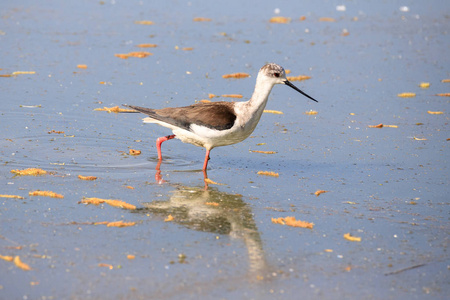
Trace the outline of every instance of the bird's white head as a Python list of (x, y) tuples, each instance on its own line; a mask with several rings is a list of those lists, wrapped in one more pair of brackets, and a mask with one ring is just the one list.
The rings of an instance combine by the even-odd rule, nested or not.
[(286, 74), (284, 68), (274, 63), (268, 63), (261, 68), (258, 74), (258, 79), (265, 80), (269, 81), (274, 84), (284, 84), (284, 81), (286, 81)]
[(285, 84), (312, 100), (318, 102), (317, 100), (316, 100), (299, 89), (297, 87), (287, 80), (286, 75), (284, 68), (277, 64), (273, 63), (268, 63), (261, 68), (258, 74), (257, 82), (263, 82), (266, 84), (271, 84), (272, 86), (276, 84)]

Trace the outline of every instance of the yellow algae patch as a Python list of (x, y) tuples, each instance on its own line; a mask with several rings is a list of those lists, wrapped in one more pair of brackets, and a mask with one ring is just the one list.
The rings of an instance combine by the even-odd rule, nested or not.
[(406, 98), (412, 97), (414, 97), (417, 95), (414, 93), (410, 92), (406, 92), (404, 93), (400, 93), (396, 96)]
[(97, 265), (100, 267), (106, 267), (110, 269), (111, 271), (113, 269), (113, 265), (110, 264), (100, 263)]
[(110, 222), (106, 221), (101, 221), (103, 222), (97, 222), (91, 223), (94, 225), (106, 225)]
[(105, 203), (112, 206), (127, 209), (132, 210), (136, 209), (136, 206), (125, 202), (120, 200), (108, 199), (104, 199), (93, 197), (91, 198), (85, 198), (79, 203), (98, 205), (104, 203)]
[(287, 80), (292, 81), (301, 81), (311, 79), (311, 77), (309, 76), (304, 75), (300, 75), (298, 76), (287, 76)]
[(320, 194), (329, 192), (330, 191), (322, 190), (317, 190), (314, 194), (317, 196), (321, 195)]
[(359, 242), (361, 241), (361, 237), (351, 236), (350, 233), (347, 233), (342, 236), (347, 240), (354, 242)]
[(267, 151), (255, 150), (251, 150), (249, 151), (255, 153), (270, 154), (275, 154), (278, 152), (274, 151)]
[(151, 44), (145, 43), (147, 44), (140, 44), (136, 45), (136, 47), (143, 48), (153, 48), (157, 47), (157, 44)]
[(130, 52), (126, 54), (115, 54), (116, 57), (123, 59), (128, 59), (130, 57), (144, 58), (148, 56), (153, 55), (153, 54), (149, 52), (139, 51), (133, 51), (135, 52)]
[(129, 153), (130, 155), (134, 155), (136, 156), (141, 154), (141, 151), (139, 150), (129, 149)]
[(290, 23), (291, 19), (291, 18), (279, 16), (275, 16), (277, 17), (273, 17), (268, 21), (271, 23), (279, 23), (283, 24)]
[(309, 222), (298, 220), (295, 219), (297, 218), (291, 216), (287, 217), (273, 218), (271, 219), (272, 223), (290, 226), (294, 227), (298, 227), (305, 228), (313, 229), (314, 224)]
[(27, 264), (21, 261), (19, 256), (15, 256), (13, 262), (14, 260), (14, 264), (19, 268), (23, 270), (28, 271), (32, 270), (30, 266)]
[(78, 175), (78, 178), (82, 180), (92, 181), (97, 179), (97, 177), (93, 176), (86, 176)]
[(226, 79), (231, 78), (246, 78), (251, 76), (247, 73), (239, 72), (238, 73), (234, 73), (228, 74), (223, 75), (222, 77)]
[(154, 55), (152, 53), (143, 51), (133, 51), (135, 52), (130, 52), (127, 54), (129, 57), (133, 57), (142, 58), (146, 57), (150, 55)]
[(386, 125), (381, 123), (377, 125), (368, 125), (369, 128), (380, 128), (387, 127), (394, 128), (398, 128), (398, 126), (396, 125)]
[(129, 222), (117, 221), (115, 222), (111, 222), (107, 223), (107, 227), (128, 227), (133, 226), (137, 223), (135, 222)]
[(318, 112), (313, 110), (309, 110), (311, 111), (304, 112), (304, 114), (309, 115), (314, 115), (318, 114)]
[(45, 191), (38, 190), (34, 191), (30, 191), (29, 194), (31, 196), (42, 196), (56, 198), (64, 198), (64, 196), (51, 191)]
[(419, 85), (421, 88), (426, 89), (430, 87), (430, 83), (428, 82), (421, 82)]
[(197, 22), (209, 22), (213, 20), (211, 18), (197, 17), (196, 17), (192, 19), (194, 20), (192, 21)]
[(164, 220), (164, 222), (169, 222), (174, 220), (174, 217), (172, 215), (168, 215)]
[(130, 112), (136, 112), (136, 111), (132, 109), (128, 109), (120, 108), (119, 106), (115, 106), (113, 107), (109, 107), (97, 108), (93, 110), (96, 111), (107, 111), (109, 113), (113, 113)]
[(43, 175), (47, 174), (47, 171), (37, 168), (27, 168), (29, 169), (19, 170), (11, 170), (11, 173), (13, 173), (17, 175), (28, 176), (36, 176)]
[(280, 114), (285, 114), (281, 111), (273, 110), (263, 110), (264, 113)]
[(205, 177), (204, 182), (208, 184), (220, 185), (224, 185), (226, 184), (219, 183), (212, 180), (208, 178), (206, 178)]
[(10, 195), (0, 194), (0, 198), (11, 198), (20, 199), (24, 199), (24, 197), (16, 195)]
[(12, 76), (17, 75), (33, 74), (37, 73), (34, 71), (16, 71), (14, 72), (10, 75), (14, 75)]
[(319, 22), (334, 22), (337, 21), (333, 18), (329, 17), (321, 17), (320, 19), (319, 17)]
[(237, 98), (243, 98), (243, 95), (239, 94), (225, 94), (220, 96), (222, 97)]
[(6, 256), (0, 255), (0, 259), (2, 259), (6, 261), (11, 262), (15, 259), (14, 258), (13, 256)]
[(52, 130), (47, 132), (49, 133), (47, 134), (53, 134), (51, 133), (59, 134), (63, 134), (66, 132), (62, 131), (58, 131)]
[(122, 59), (128, 59), (129, 58), (128, 54), (114, 54), (114, 56), (115, 56)]
[(155, 23), (152, 21), (146, 20), (142, 20), (141, 21), (137, 21), (133, 22), (136, 24), (143, 25), (152, 25)]
[(279, 177), (279, 173), (277, 173), (270, 171), (258, 171), (257, 174), (259, 175), (270, 176), (275, 177)]

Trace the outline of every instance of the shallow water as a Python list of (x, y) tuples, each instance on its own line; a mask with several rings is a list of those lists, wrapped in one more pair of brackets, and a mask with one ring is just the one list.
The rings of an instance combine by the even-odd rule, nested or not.
[[(0, 198), (0, 255), (18, 256), (34, 270), (23, 271), (10, 262), (0, 260), (0, 299), (137, 299), (204, 298), (275, 299), (301, 295), (306, 299), (445, 299), (448, 292), (449, 179), (448, 172), (448, 98), (434, 95), (449, 92), (449, 84), (440, 81), (449, 77), (448, 5), (445, 1), (419, 2), (342, 1), (347, 11), (336, 11), (336, 3), (315, 1), (249, 4), (236, 1), (207, 3), (168, 1), (160, 4), (126, 1), (59, 3), (48, 1), (16, 1), (2, 5), (0, 24), (0, 75), (19, 71), (37, 72), (1, 78), (0, 139), (0, 194), (21, 195), (24, 199)], [(118, 114), (95, 111), (99, 107), (129, 104), (156, 108), (187, 105), (208, 97), (208, 93), (251, 95), (258, 69), (270, 60), (291, 70), (291, 76), (308, 75), (313, 79), (293, 83), (320, 102), (316, 104), (282, 85), (273, 88), (267, 108), (282, 111), (284, 115), (264, 114), (252, 137), (241, 143), (212, 150), (208, 177), (221, 185), (210, 184), (205, 192), (202, 171), (204, 150), (175, 140), (164, 142), (160, 179), (157, 174), (156, 138), (171, 132), (153, 124), (141, 124), (141, 114)], [(118, 199), (137, 206), (137, 210), (126, 210), (104, 204), (99, 206), (80, 204), (83, 197)], [(273, 224), (270, 219), (291, 216), (314, 224), (313, 230)], [(14, 176), (10, 170), (38, 167), (53, 173), (40, 177)], [(113, 55), (143, 50), (154, 53), (149, 57), (123, 60)], [(28, 192), (38, 189), (64, 194), (64, 199), (28, 196)], [(98, 221), (137, 222), (133, 227), (118, 228), (92, 224)], [(268, 23), (278, 7), (282, 16), (293, 18), (289, 24)], [(246, 71), (250, 78), (225, 81), (223, 74)], [(361, 238), (361, 243), (343, 239), (345, 232)], [(280, 177), (258, 176), (258, 171), (275, 171)], [(96, 181), (79, 181), (78, 175), (98, 176)], [(139, 49), (135, 45), (154, 42), (157, 48)], [(415, 98), (396, 97), (401, 92), (416, 92)], [(211, 22), (192, 22), (194, 17), (211, 17)], [(143, 151), (140, 156), (128, 156), (129, 148)], [(252, 153), (248, 150), (277, 151), (273, 154)], [(419, 82), (431, 82), (429, 89), (420, 89)], [(336, 22), (320, 22), (320, 17), (333, 17)], [(152, 20), (154, 25), (134, 24), (142, 20)], [(381, 123), (398, 127), (368, 128)], [(329, 191), (319, 196), (313, 194), (318, 189)], [(87, 64), (87, 69), (78, 69), (77, 64)], [(175, 220), (164, 222), (170, 213)], [(443, 111), (439, 116), (426, 111)], [(303, 114), (316, 109), (317, 115)]]

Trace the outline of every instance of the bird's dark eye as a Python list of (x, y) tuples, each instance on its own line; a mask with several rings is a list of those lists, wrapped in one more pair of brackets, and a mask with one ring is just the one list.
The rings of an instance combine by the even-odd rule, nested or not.
[(280, 73), (276, 72), (278, 73), (274, 73), (274, 76), (278, 78), (279, 76), (280, 78)]

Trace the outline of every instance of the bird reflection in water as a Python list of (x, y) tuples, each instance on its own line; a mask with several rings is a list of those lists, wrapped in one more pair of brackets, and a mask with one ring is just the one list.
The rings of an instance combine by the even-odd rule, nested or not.
[(168, 200), (143, 203), (143, 208), (138, 210), (141, 212), (165, 216), (172, 215), (176, 223), (193, 230), (223, 235), (228, 235), (234, 238), (243, 240), (247, 249), (249, 264), (249, 272), (250, 278), (267, 278), (268, 270), (262, 245), (261, 237), (252, 214), (251, 207), (243, 201), (242, 195), (236, 194), (231, 194), (219, 191), (215, 188), (210, 188), (205, 190), (201, 188), (177, 187), (172, 193)]
[[(156, 183), (161, 184), (165, 183), (167, 181), (163, 179), (160, 168), (162, 161), (163, 160), (159, 160), (155, 168), (156, 172), (155, 175), (155, 179)], [(208, 182), (213, 182), (211, 181), (210, 181), (207, 175), (207, 171), (206, 170), (202, 170), (202, 171), (204, 178), (204, 189), (207, 190), (208, 188)]]

